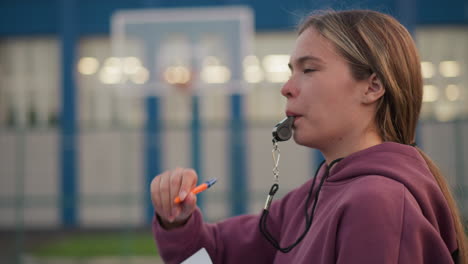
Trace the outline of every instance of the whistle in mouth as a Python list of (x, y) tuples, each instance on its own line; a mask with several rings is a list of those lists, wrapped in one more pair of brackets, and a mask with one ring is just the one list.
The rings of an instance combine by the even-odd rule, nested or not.
[(294, 121), (295, 117), (291, 116), (289, 116), (284, 119), (275, 126), (272, 131), (273, 140), (278, 141), (286, 141), (290, 139), (292, 135), (292, 128)]

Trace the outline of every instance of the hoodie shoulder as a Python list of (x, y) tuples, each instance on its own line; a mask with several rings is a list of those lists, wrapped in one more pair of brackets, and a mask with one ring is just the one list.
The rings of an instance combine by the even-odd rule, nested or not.
[(341, 212), (337, 236), (337, 247), (338, 263), (428, 263), (452, 263), (450, 253), (454, 250), (453, 246), (448, 246), (436, 228), (426, 218), (415, 198), (402, 183), (385, 177), (372, 175), (355, 179), (343, 195), (341, 203)]
[(405, 198), (406, 188), (399, 182), (380, 176), (367, 176), (358, 178), (349, 183), (348, 187), (344, 193), (339, 204), (340, 208), (339, 223), (337, 235), (337, 263), (398, 263), (402, 228), (403, 224), (405, 206)]
[(396, 206), (402, 206), (394, 203), (403, 199), (406, 188), (403, 184), (395, 180), (383, 176), (375, 175), (368, 175), (361, 177), (355, 178), (349, 185), (342, 197), (341, 202), (344, 205), (355, 207), (365, 207), (362, 209), (368, 209), (373, 208), (379, 211), (387, 209), (380, 207), (384, 206), (388, 209), (392, 208), (397, 209)]

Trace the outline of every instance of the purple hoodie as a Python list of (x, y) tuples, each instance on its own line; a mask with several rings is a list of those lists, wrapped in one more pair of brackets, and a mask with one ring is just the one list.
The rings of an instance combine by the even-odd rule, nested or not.
[[(424, 160), (414, 147), (387, 142), (352, 154), (333, 166), (321, 190), (312, 226), (302, 242), (288, 253), (280, 253), (263, 237), (259, 229), (260, 214), (234, 217), (215, 224), (204, 223), (200, 211), (196, 210), (185, 226), (171, 231), (164, 230), (156, 219), (153, 222), (153, 233), (162, 257), (166, 263), (179, 263), (203, 247), (207, 250), (214, 263), (315, 263), (319, 264), (334, 263), (358, 264), (393, 263), (453, 263), (451, 253), (457, 249), (456, 234), (450, 211), (442, 193)], [(304, 204), (312, 183), (310, 179), (304, 184), (273, 203), (267, 221), (268, 229), (279, 242), (282, 247), (289, 246), (301, 235), (305, 228)], [(322, 167), (317, 177), (321, 178), (326, 171)], [(319, 185), (317, 180), (314, 193)]]

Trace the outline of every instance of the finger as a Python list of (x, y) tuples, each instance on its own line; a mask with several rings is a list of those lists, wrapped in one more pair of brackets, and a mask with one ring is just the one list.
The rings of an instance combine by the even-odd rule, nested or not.
[(152, 202), (153, 202), (154, 210), (155, 208), (156, 213), (160, 214), (161, 206), (161, 202), (159, 192), (159, 186), (161, 177), (162, 176), (158, 175), (153, 180), (151, 184), (150, 190)]
[(197, 176), (196, 172), (192, 169), (188, 169), (184, 170), (179, 194), (178, 194), (182, 202), (183, 201), (184, 201), (187, 196), (190, 192), (196, 185), (197, 181)]
[(178, 217), (176, 218), (179, 220), (184, 220), (188, 218), (192, 214), (196, 207), (196, 203), (197, 199), (196, 195), (192, 193), (189, 193), (185, 199), (184, 203), (181, 206), (181, 211)]
[(170, 173), (167, 174), (162, 176), (160, 180), (159, 190), (161, 203), (162, 213), (163, 218), (168, 220), (170, 221), (169, 216), (170, 218), (170, 206), (171, 208), (170, 202), (169, 187), (169, 183)]
[(181, 168), (177, 168), (179, 169), (174, 170), (170, 177), (170, 198), (171, 204), (170, 202), (171, 208), (170, 206), (171, 217), (175, 218), (176, 214), (175, 210), (177, 205), (173, 203), (174, 199), (178, 196), (180, 187), (181, 185), (183, 169)]

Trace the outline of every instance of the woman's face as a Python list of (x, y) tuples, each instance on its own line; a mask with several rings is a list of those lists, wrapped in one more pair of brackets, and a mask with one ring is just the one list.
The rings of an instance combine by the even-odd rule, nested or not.
[(331, 42), (320, 35), (314, 28), (310, 27), (301, 34), (296, 41), (290, 60), (291, 77), (284, 85), (281, 91), (282, 95), (287, 98), (286, 115), (291, 116), (296, 116), (294, 123), (294, 139), (298, 144), (316, 148), (323, 150), (330, 145), (354, 138), (353, 134), (361, 133), (365, 126), (363, 122), (370, 120), (362, 116), (363, 112), (361, 92), (367, 87), (367, 81), (358, 81), (353, 78), (348, 63), (338, 53)]

